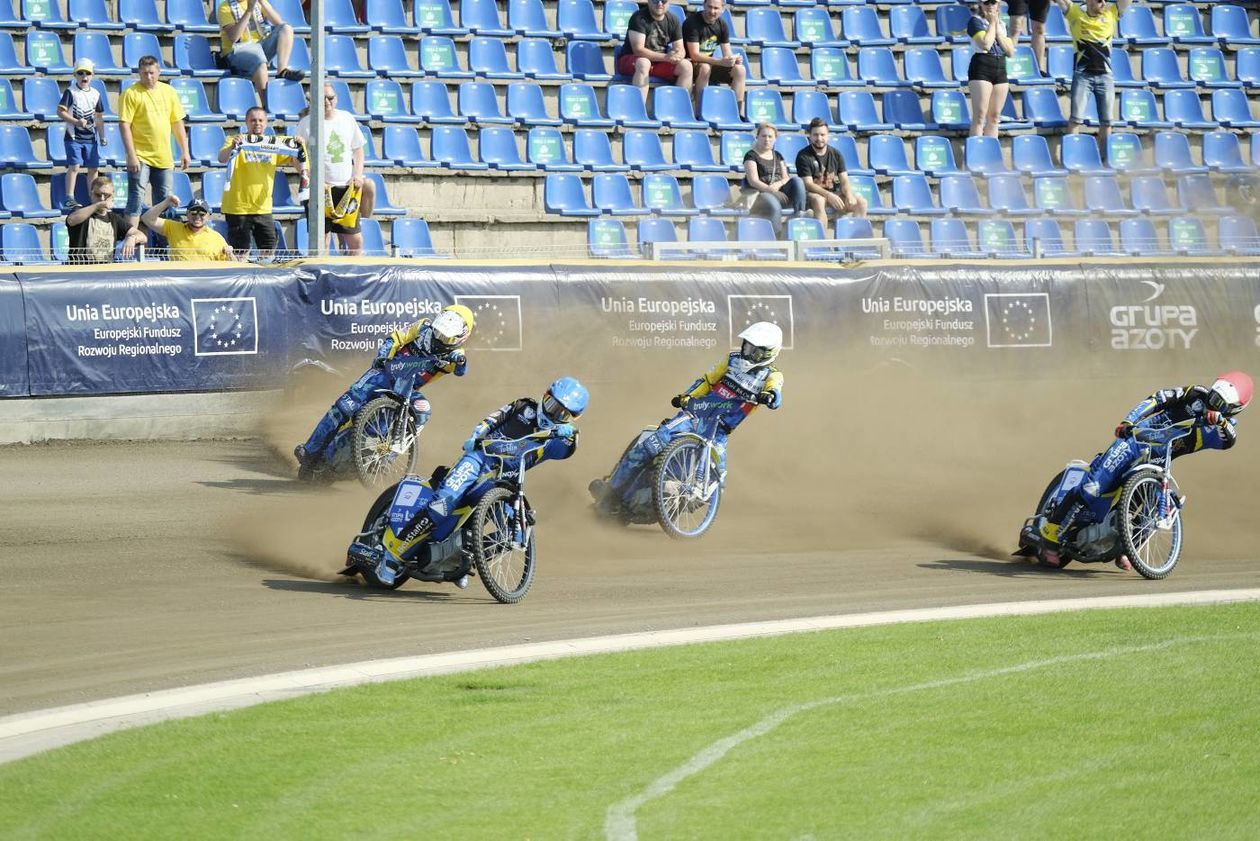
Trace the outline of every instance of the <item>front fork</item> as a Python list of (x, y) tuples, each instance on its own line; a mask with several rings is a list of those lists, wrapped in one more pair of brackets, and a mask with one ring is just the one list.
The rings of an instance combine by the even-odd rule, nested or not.
[(513, 505), (516, 522), (513, 537), (519, 548), (523, 549), (528, 546), (534, 525), (528, 508), (523, 493), (519, 493), (515, 496)]

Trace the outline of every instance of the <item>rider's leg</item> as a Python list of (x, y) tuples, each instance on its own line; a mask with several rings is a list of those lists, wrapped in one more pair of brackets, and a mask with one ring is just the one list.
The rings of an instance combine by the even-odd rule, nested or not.
[(1088, 508), (1097, 516), (1103, 515), (1107, 506), (1104, 496), (1114, 490), (1119, 478), (1139, 456), (1141, 451), (1139, 445), (1131, 439), (1116, 439), (1106, 451), (1095, 457), (1088, 473), (1078, 487), (1068, 492), (1044, 520), (1037, 523), (1043, 540), (1056, 544), (1060, 542), (1060, 527), (1079, 514), (1082, 508)]
[(354, 416), (366, 401), (367, 396), (387, 378), (380, 369), (373, 368), (366, 372), (344, 393), (337, 400), (319, 422), (305, 443), (299, 447), (300, 453), (294, 451), (300, 461), (325, 456), (324, 452), (339, 428)]
[(456, 508), (460, 499), (474, 484), (484, 469), (484, 457), (481, 452), (475, 451), (465, 455), (449, 470), (428, 506), (419, 511), (396, 535), (404, 544), (416, 541), (430, 533), (439, 521)]

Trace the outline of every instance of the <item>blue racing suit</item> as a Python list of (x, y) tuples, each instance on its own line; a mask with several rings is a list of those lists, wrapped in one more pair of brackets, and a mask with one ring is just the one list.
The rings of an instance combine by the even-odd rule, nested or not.
[[(719, 460), (719, 470), (725, 471), (726, 440), (729, 434), (754, 410), (763, 403), (776, 410), (781, 403), (783, 374), (770, 364), (754, 367), (736, 350), (700, 378), (681, 396), (687, 402), (711, 396), (715, 399), (714, 410), (720, 412), (715, 439)], [(616, 466), (608, 480), (609, 490), (619, 499), (660, 449), (649, 449), (650, 435), (642, 438), (628, 450)], [(671, 439), (682, 433), (693, 431), (695, 424), (694, 413), (681, 411), (672, 418), (662, 422), (659, 428)]]
[(395, 331), (381, 343), (372, 366), (342, 395), (338, 398), (319, 422), (302, 448), (308, 459), (328, 459), (334, 454), (330, 451), (339, 430), (354, 417), (375, 391), (392, 387), (396, 378), (416, 376), (416, 390), (413, 395), (413, 406), (427, 407), (415, 413), (417, 428), (426, 424), (431, 414), (418, 388), (448, 373), (463, 377), (468, 366), (463, 350), (447, 348), (433, 338), (430, 319), (422, 319), (404, 330)]

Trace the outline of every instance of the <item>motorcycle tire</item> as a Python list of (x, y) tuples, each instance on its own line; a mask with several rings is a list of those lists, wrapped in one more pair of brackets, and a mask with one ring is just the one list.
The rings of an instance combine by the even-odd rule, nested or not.
[(514, 494), (506, 488), (496, 487), (487, 492), (479, 501), (470, 519), (473, 557), (478, 574), (487, 591), (501, 604), (516, 604), (526, 595), (534, 579), (536, 551), (534, 533), (531, 528), (525, 547), (516, 546), (517, 517)]
[(1048, 516), (1052, 507), (1050, 503), (1054, 491), (1058, 486), (1062, 480), (1063, 476), (1066, 471), (1060, 471), (1049, 483), (1042, 495), (1035, 510), (1037, 515), (1044, 516)]
[(404, 434), (405, 450), (396, 454), (391, 433), (399, 412), (405, 412), (406, 408), (390, 397), (379, 397), (367, 402), (355, 417), (352, 436), (353, 455), (356, 474), (365, 487), (374, 489), (394, 482), (402, 476), (414, 471), (418, 456), (417, 433), (413, 417), (408, 412)]
[(1124, 486), (1119, 502), (1120, 530), (1124, 550), (1135, 570), (1145, 578), (1155, 580), (1166, 578), (1177, 564), (1182, 546), (1182, 528), (1179, 508), (1174, 503), (1167, 526), (1159, 527), (1159, 509), (1162, 492), (1162, 477), (1146, 472), (1132, 476)]
[[(369, 509), (362, 528), (363, 533), (371, 531), (376, 541), (382, 541), (390, 508), (398, 486), (394, 484), (383, 491)], [(358, 566), (358, 571), (368, 586), (375, 589), (396, 590), (411, 577), (404, 571), (400, 571), (392, 584), (386, 584), (377, 577), (374, 570)]]
[[(668, 536), (682, 540), (699, 537), (711, 526), (719, 507), (722, 490), (717, 464), (711, 459), (706, 477), (696, 477), (704, 458), (704, 445), (693, 438), (685, 437), (673, 440), (657, 458), (652, 475), (652, 496), (658, 522)], [(704, 488), (713, 483), (716, 487), (708, 500), (697, 500), (693, 492), (683, 492), (698, 482)]]

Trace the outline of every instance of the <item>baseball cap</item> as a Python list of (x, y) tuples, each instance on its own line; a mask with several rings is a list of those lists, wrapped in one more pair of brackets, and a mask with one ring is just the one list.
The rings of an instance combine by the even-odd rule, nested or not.
[(207, 202), (202, 198), (193, 198), (188, 204), (186, 208), (186, 213), (196, 210), (199, 210), (207, 214), (210, 214), (210, 208)]
[(75, 62), (74, 69), (75, 72), (82, 71), (86, 71), (94, 74), (94, 62), (86, 57), (82, 57)]

